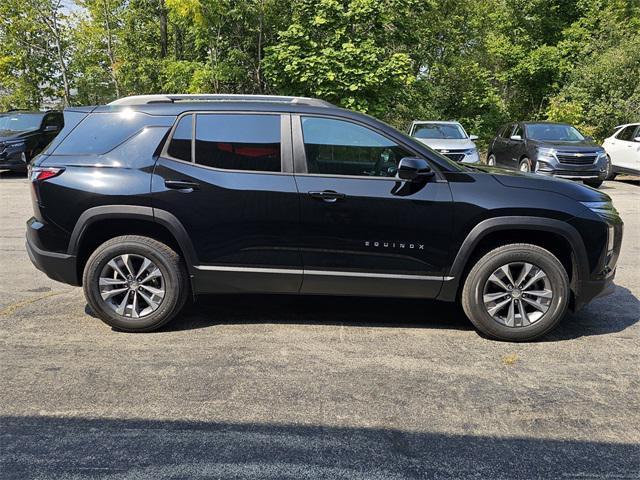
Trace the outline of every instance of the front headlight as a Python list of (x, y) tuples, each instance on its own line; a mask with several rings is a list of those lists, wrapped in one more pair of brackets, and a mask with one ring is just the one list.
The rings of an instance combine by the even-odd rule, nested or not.
[(537, 148), (537, 157), (539, 160), (549, 162), (554, 160), (555, 158), (556, 150), (552, 148), (546, 148), (541, 147)]
[(476, 148), (471, 148), (464, 151), (465, 158), (465, 162), (470, 162), (472, 163), (480, 161), (478, 152)]
[(610, 200), (606, 202), (579, 202), (583, 205), (588, 208), (602, 218), (607, 219), (613, 216), (618, 216), (618, 213)]

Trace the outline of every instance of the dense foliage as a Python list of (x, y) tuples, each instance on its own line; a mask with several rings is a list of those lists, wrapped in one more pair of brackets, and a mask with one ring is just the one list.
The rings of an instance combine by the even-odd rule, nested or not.
[(619, 123), (640, 120), (640, 0), (74, 0), (3, 0), (0, 4), (0, 108), (37, 108), (46, 103), (79, 104), (104, 103), (123, 95), (162, 92), (217, 93), (269, 93), (313, 96), (376, 115), (404, 129), (412, 119), (457, 119), (483, 139), (490, 137), (501, 122), (518, 119), (546, 119), (570, 121), (600, 139)]

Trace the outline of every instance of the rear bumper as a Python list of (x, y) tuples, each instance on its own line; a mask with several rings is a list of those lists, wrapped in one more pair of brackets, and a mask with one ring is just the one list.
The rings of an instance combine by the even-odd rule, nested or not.
[(80, 286), (81, 282), (77, 273), (76, 256), (56, 252), (52, 252), (41, 249), (36, 245), (35, 237), (37, 233), (37, 228), (31, 223), (27, 224), (26, 246), (27, 252), (31, 261), (36, 268), (44, 273), (50, 278), (57, 281), (76, 286)]

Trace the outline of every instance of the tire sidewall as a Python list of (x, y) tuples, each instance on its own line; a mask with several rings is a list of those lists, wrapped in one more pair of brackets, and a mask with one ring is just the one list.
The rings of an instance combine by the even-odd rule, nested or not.
[[(86, 264), (83, 279), (83, 286), (87, 300), (91, 306), (101, 319), (114, 328), (125, 331), (141, 331), (152, 330), (162, 325), (171, 319), (172, 314), (179, 302), (180, 276), (167, 257), (154, 250), (147, 245), (131, 240), (103, 247), (99, 247), (89, 259)], [(158, 309), (147, 316), (137, 319), (122, 317), (114, 311), (102, 300), (98, 283), (100, 274), (105, 265), (112, 259), (123, 254), (137, 254), (148, 258), (159, 268), (164, 278), (165, 290), (165, 295), (161, 304)]]
[[(473, 269), (467, 280), (471, 286), (471, 291), (466, 293), (471, 296), (472, 310), (470, 318), (475, 325), (482, 331), (498, 339), (516, 341), (527, 341), (542, 335), (552, 329), (564, 315), (566, 311), (570, 294), (568, 277), (561, 263), (549, 252), (542, 249), (538, 252), (528, 249), (524, 251), (514, 248), (480, 260), (477, 269)], [(514, 262), (528, 262), (542, 269), (547, 275), (554, 293), (551, 305), (548, 310), (538, 321), (531, 325), (523, 327), (509, 327), (502, 325), (492, 318), (486, 310), (483, 300), (484, 286), (490, 275), (501, 266)]]
[[(532, 166), (531, 162), (528, 158), (524, 157), (520, 162), (519, 166), (519, 170), (524, 173), (532, 173)], [(527, 171), (523, 171), (522, 169), (522, 165), (525, 164), (528, 166), (528, 170)]]

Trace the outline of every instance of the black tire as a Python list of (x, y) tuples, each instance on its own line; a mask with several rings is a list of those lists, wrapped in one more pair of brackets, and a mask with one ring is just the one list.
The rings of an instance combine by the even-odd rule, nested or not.
[(614, 180), (617, 174), (614, 170), (610, 157), (607, 154), (606, 161), (606, 167), (605, 180)]
[[(128, 332), (147, 332), (155, 330), (166, 324), (178, 314), (184, 305), (189, 295), (189, 278), (184, 264), (180, 256), (167, 245), (147, 237), (130, 235), (117, 237), (109, 240), (98, 247), (88, 259), (84, 269), (83, 280), (83, 288), (86, 299), (90, 307), (100, 319), (115, 329)], [(118, 256), (127, 255), (140, 256), (150, 260), (161, 271), (164, 290), (164, 296), (155, 310), (144, 316), (137, 318), (118, 314), (106, 301), (102, 299), (99, 281), (101, 273), (110, 261)]]
[[(509, 341), (528, 341), (541, 337), (553, 329), (563, 317), (566, 312), (570, 294), (569, 278), (565, 269), (559, 260), (549, 251), (535, 245), (527, 244), (510, 244), (495, 249), (489, 252), (477, 261), (466, 278), (461, 297), (461, 301), (464, 312), (477, 329), (490, 338)], [(520, 262), (526, 262), (544, 271), (550, 284), (553, 295), (547, 310), (539, 319), (529, 325), (517, 326), (507, 326), (494, 319), (489, 313), (483, 301), (484, 290), (490, 276), (498, 269), (504, 265)]]
[(494, 167), (497, 166), (495, 155), (492, 152), (487, 158), (487, 165), (490, 166)]
[(584, 184), (590, 187), (594, 188), (598, 188), (603, 184), (604, 180), (584, 180)]
[(520, 161), (519, 166), (519, 171), (523, 172), (524, 173), (531, 173), (532, 171), (532, 166), (531, 162), (528, 158), (525, 157)]

